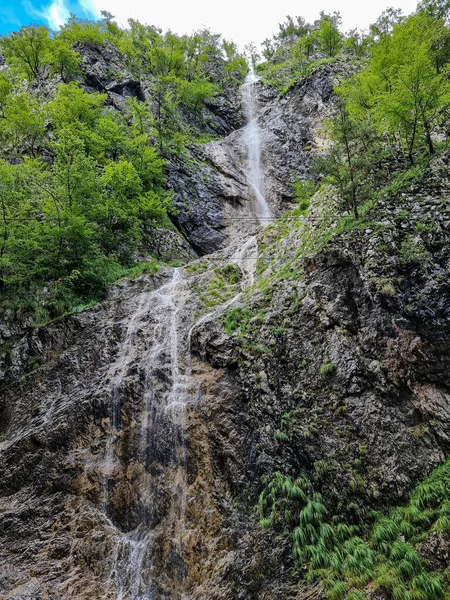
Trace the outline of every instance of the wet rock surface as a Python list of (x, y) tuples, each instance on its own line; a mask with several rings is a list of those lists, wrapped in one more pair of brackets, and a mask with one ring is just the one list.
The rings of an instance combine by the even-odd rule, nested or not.
[[(253, 191), (248, 183), (246, 169), (247, 152), (245, 138), (245, 126), (233, 131), (225, 138), (195, 147), (189, 160), (172, 160), (169, 183), (174, 190), (177, 214), (174, 218), (175, 223), (199, 254), (206, 254), (226, 246), (233, 237), (256, 231), (259, 224), (255, 216)], [(274, 215), (278, 215), (292, 205), (294, 177), (305, 178), (311, 166), (312, 155), (326, 145), (326, 138), (322, 131), (324, 121), (331, 116), (333, 109), (333, 85), (348, 72), (348, 67), (340, 65), (333, 70), (329, 68), (320, 69), (315, 75), (292, 88), (285, 97), (280, 98), (276, 91), (258, 84), (258, 122), (261, 140), (261, 170), (264, 174), (262, 193)], [(242, 125), (242, 101), (239, 96), (232, 101), (240, 120), (232, 121), (233, 126)]]
[[(167, 259), (209, 254), (185, 267), (118, 283), (103, 303), (40, 329), (1, 323), (0, 469), (0, 597), (6, 600), (119, 598), (133, 600), (150, 594), (159, 599), (323, 599), (320, 585), (299, 587), (292, 577), (291, 548), (272, 532), (262, 532), (253, 510), (262, 487), (261, 478), (278, 470), (294, 476), (305, 472), (331, 512), (355, 524), (364, 510), (381, 509), (404, 502), (413, 486), (449, 454), (450, 332), (448, 156), (432, 163), (429, 185), (380, 204), (373, 225), (336, 237), (322, 249), (294, 262), (306, 231), (292, 222), (281, 237), (273, 226), (259, 238), (260, 278), (268, 281), (247, 298), (242, 290), (252, 282), (257, 250), (250, 244), (243, 254), (241, 242), (258, 228), (244, 170), (246, 151), (236, 99), (219, 101), (213, 108), (229, 136), (193, 148), (190, 161), (173, 158), (169, 175), (179, 213), (173, 219), (189, 244), (178, 235), (156, 232), (151, 246)], [(323, 147), (321, 124), (332, 109), (332, 83), (337, 75), (326, 68), (281, 98), (261, 85), (259, 95), (265, 193), (274, 214), (290, 203), (290, 173), (306, 174), (311, 150)], [(105, 60), (94, 50), (86, 55), (93, 87), (121, 97), (141, 93), (129, 76), (105, 77)], [(420, 552), (440, 568), (448, 561), (448, 539), (438, 534), (424, 542)], [(228, 307), (251, 310), (247, 331), (225, 331), (224, 316)], [(232, 262), (241, 275), (229, 281), (218, 270)], [(292, 271), (275, 274), (285, 262), (292, 261)]]
[[(262, 485), (259, 481), (277, 471), (294, 476), (307, 475), (316, 490), (320, 492), (330, 513), (347, 523), (358, 523), (370, 511), (405, 504), (412, 489), (449, 456), (448, 422), (450, 394), (449, 365), (450, 326), (448, 272), (450, 267), (449, 234), (446, 226), (449, 182), (445, 172), (446, 154), (433, 161), (424, 185), (377, 205), (372, 224), (335, 237), (319, 252), (293, 261), (307, 230), (292, 221), (292, 231), (277, 237), (277, 229), (268, 230), (259, 240), (262, 253), (272, 246), (277, 248), (262, 275), (268, 283), (246, 303), (251, 312), (244, 329), (226, 336), (216, 322), (198, 332), (202, 355), (213, 365), (228, 359), (228, 367), (236, 374), (246, 415), (247, 465), (245, 492), (256, 502)], [(448, 551), (448, 539), (435, 533), (420, 546), (419, 553), (443, 570)], [(240, 566), (252, 564), (254, 543), (247, 540), (237, 561)], [(279, 574), (269, 572), (258, 593), (263, 595), (272, 586)], [(293, 268), (277, 278), (276, 271), (290, 260)], [(290, 565), (289, 544), (283, 562)], [(372, 598), (386, 598), (380, 589)], [(259, 539), (251, 532), (250, 540)]]
[[(145, 594), (174, 600), (203, 587), (212, 576), (212, 565), (227, 560), (233, 530), (224, 523), (232, 514), (230, 483), (242, 468), (240, 463), (221, 472), (222, 460), (214, 451), (222, 443), (235, 462), (239, 436), (227, 441), (229, 430), (221, 415), (239, 394), (234, 381), (226, 369), (219, 372), (189, 356), (189, 331), (202, 307), (195, 290), (206, 285), (216, 275), (212, 267), (198, 274), (170, 268), (153, 277), (143, 275), (130, 282), (120, 282), (103, 304), (38, 331), (31, 330), (21, 341), (39, 357), (30, 373), (11, 371), (2, 388), (0, 458), (3, 477), (0, 485), (1, 511), (0, 589), (4, 598), (137, 598)], [(232, 283), (229, 294), (238, 294), (241, 283)], [(214, 578), (223, 579), (223, 571), (215, 567)], [(209, 423), (213, 419), (220, 421), (214, 426)]]

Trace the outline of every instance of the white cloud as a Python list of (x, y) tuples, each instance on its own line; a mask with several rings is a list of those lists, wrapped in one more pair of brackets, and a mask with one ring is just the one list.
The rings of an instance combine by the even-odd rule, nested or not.
[(283, 22), (288, 14), (293, 16), (302, 15), (310, 22), (318, 18), (320, 9), (326, 12), (341, 11), (345, 30), (355, 27), (365, 29), (376, 19), (387, 6), (401, 7), (406, 15), (415, 9), (416, 0), (374, 0), (369, 3), (364, 3), (359, 0), (322, 0), (316, 3), (301, 4), (296, 0), (274, 0), (263, 4), (262, 0), (228, 0), (224, 2), (213, 2), (209, 0), (175, 0), (152, 2), (144, 0), (81, 0), (98, 11), (105, 10), (115, 15), (119, 25), (126, 26), (128, 18), (133, 18), (145, 23), (158, 26), (165, 30), (169, 28), (176, 33), (183, 34), (207, 26), (214, 32), (221, 33), (225, 38), (234, 40), (241, 48), (250, 41), (258, 43), (278, 32), (278, 22)]
[[(95, 18), (99, 18), (101, 16), (100, 14), (100, 10), (107, 10), (103, 8), (99, 9), (96, 5), (95, 1), (93, 0), (79, 0), (79, 4), (85, 11), (88, 14)], [(103, 5), (107, 4), (104, 1)]]
[(44, 11), (42, 16), (46, 19), (51, 29), (59, 29), (66, 21), (69, 16), (70, 16), (70, 12), (65, 5), (64, 0), (54, 0), (50, 6)]
[(46, 21), (50, 29), (56, 30), (65, 23), (66, 19), (70, 16), (70, 12), (65, 4), (65, 0), (53, 0), (49, 6), (41, 9), (35, 8), (28, 0), (24, 0), (22, 3), (25, 10), (31, 17), (38, 17)]

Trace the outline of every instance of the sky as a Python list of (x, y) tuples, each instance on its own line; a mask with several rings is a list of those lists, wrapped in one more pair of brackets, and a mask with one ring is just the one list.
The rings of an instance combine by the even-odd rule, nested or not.
[(367, 29), (388, 6), (402, 9), (405, 15), (411, 13), (416, 8), (417, 0), (373, 0), (369, 3), (358, 0), (324, 0), (303, 3), (293, 0), (255, 0), (228, 0), (224, 1), (204, 0), (158, 0), (154, 3), (147, 0), (0, 0), (0, 34), (18, 30), (21, 26), (33, 23), (46, 25), (52, 29), (58, 29), (72, 12), (81, 18), (97, 19), (103, 9), (114, 15), (119, 25), (126, 26), (128, 18), (132, 17), (143, 23), (160, 27), (164, 30), (171, 29), (174, 33), (182, 34), (206, 27), (210, 28), (214, 33), (221, 33), (225, 39), (236, 41), (241, 51), (246, 43), (253, 42), (259, 45), (265, 38), (270, 38), (278, 31), (278, 23), (285, 21), (286, 15), (303, 15), (309, 23), (318, 18), (320, 10), (330, 13), (339, 10), (343, 19), (343, 30), (347, 31), (353, 28)]

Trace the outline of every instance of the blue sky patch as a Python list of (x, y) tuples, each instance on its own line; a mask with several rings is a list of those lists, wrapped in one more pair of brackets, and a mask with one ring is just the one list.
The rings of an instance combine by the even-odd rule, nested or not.
[(85, 0), (49, 0), (45, 1), (39, 0), (2, 0), (0, 7), (0, 34), (7, 34), (13, 31), (17, 31), (23, 26), (34, 24), (45, 25), (51, 29), (56, 30), (64, 23), (71, 13), (82, 19), (97, 19), (99, 16), (94, 9), (89, 7), (89, 2)]

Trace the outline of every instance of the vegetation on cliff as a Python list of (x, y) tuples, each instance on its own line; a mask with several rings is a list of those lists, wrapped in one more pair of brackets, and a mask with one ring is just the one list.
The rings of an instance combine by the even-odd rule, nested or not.
[[(373, 295), (399, 312), (405, 330), (414, 329), (419, 320), (419, 294), (408, 289), (415, 277), (422, 282), (432, 280), (433, 254), (440, 266), (446, 245), (445, 196), (447, 185), (450, 40), (446, 4), (424, 3), (409, 18), (402, 17), (398, 11), (386, 11), (365, 38), (339, 34), (339, 15), (324, 16), (313, 26), (289, 18), (265, 50), (266, 62), (259, 67), (260, 75), (284, 94), (294, 85), (300, 86), (326, 62), (337, 61), (348, 64), (351, 75), (336, 86), (336, 114), (327, 125), (331, 145), (315, 163), (315, 182), (296, 183), (298, 207), (271, 227), (260, 239), (259, 278), (251, 307), (228, 309), (221, 320), (227, 334), (235, 336), (243, 361), (254, 365), (256, 387), (275, 359), (278, 346), (285, 348), (280, 361), (289, 361), (285, 344), (300, 304), (313, 303), (301, 281), (317, 268), (311, 256), (321, 251), (350, 253), (373, 283)], [(329, 392), (311, 390), (303, 377), (294, 393), (303, 394), (306, 407), (285, 412), (274, 435), (276, 446), (287, 450), (273, 450), (274, 464), (287, 470), (264, 475), (257, 510), (262, 527), (272, 529), (291, 543), (297, 577), (312, 582), (320, 581), (326, 598), (353, 600), (377, 597), (401, 600), (446, 598), (450, 593), (447, 565), (429, 549), (445, 545), (448, 533), (448, 505), (449, 467), (447, 461), (414, 489), (408, 503), (399, 507), (393, 498), (370, 496), (377, 466), (365, 467), (367, 452), (366, 440), (359, 438), (362, 429), (352, 430), (352, 421), (340, 424), (340, 415), (346, 413), (347, 389), (339, 402), (338, 385), (333, 386), (342, 366), (335, 351), (333, 361), (328, 354), (333, 339), (324, 332), (333, 329), (333, 314), (317, 322), (315, 344), (322, 347), (322, 364), (317, 367), (317, 357), (299, 352), (298, 369), (322, 380), (322, 388), (330, 388)], [(323, 473), (345, 478), (342, 467), (348, 459), (342, 453), (336, 458), (337, 440), (331, 444), (332, 452), (319, 451), (320, 444), (327, 444), (335, 429), (345, 437), (345, 453), (357, 439), (360, 443), (347, 485), (332, 486)], [(321, 37), (325, 22), (335, 30), (336, 50), (328, 51)], [(334, 403), (327, 430), (324, 405), (333, 397)], [(351, 338), (354, 332), (339, 326), (339, 334)], [(281, 376), (270, 385), (288, 386)], [(427, 204), (433, 197), (437, 207), (436, 214)], [(435, 311), (432, 318), (439, 321), (445, 314)], [(393, 244), (392, 225), (398, 230)], [(261, 453), (270, 451), (262, 443)]]
[[(291, 545), (296, 578), (319, 583), (330, 600), (359, 600), (379, 594), (390, 600), (438, 600), (450, 594), (448, 571), (427, 554), (426, 544), (450, 532), (449, 463), (444, 463), (406, 498), (412, 486), (443, 458), (412, 461), (400, 482), (379, 471), (390, 463), (381, 456), (380, 445), (397, 469), (393, 452), (407, 453), (427, 433), (441, 451), (438, 419), (416, 423), (418, 409), (402, 412), (420, 379), (419, 367), (426, 356), (416, 339), (404, 348), (401, 343), (430, 310), (436, 331), (449, 310), (443, 305), (427, 306), (435, 291), (444, 292), (447, 224), (442, 214), (432, 214), (430, 198), (439, 203), (448, 188), (448, 132), (450, 40), (444, 5), (427, 3), (408, 18), (388, 9), (366, 35), (341, 33), (339, 14), (324, 15), (313, 25), (289, 17), (273, 40), (265, 43), (265, 63), (257, 67), (263, 79), (284, 94), (334, 62), (346, 65), (348, 77), (336, 87), (336, 116), (327, 124), (330, 144), (317, 162), (312, 180), (294, 179), (298, 206), (271, 225), (260, 237), (255, 296), (224, 312), (220, 318), (225, 334), (233, 337), (230, 364), (245, 363), (242, 387), (254, 425), (260, 486), (253, 481), (245, 502), (259, 494), (257, 510), (262, 528), (273, 529), (281, 545)], [(216, 134), (206, 106), (244, 77), (247, 66), (235, 46), (206, 31), (181, 37), (130, 21), (129, 30), (120, 30), (107, 14), (100, 23), (85, 23), (72, 19), (54, 36), (44, 27), (25, 28), (0, 42), (8, 67), (0, 72), (0, 303), (20, 315), (25, 309), (42, 323), (83, 302), (102, 297), (108, 284), (134, 267), (138, 256), (147, 255), (146, 236), (157, 227), (171, 228), (172, 195), (167, 184), (167, 164), (175, 155), (188, 162), (187, 146)], [(123, 71), (110, 76), (145, 88), (145, 102), (138, 92), (115, 108), (105, 92), (91, 91), (96, 77), (86, 74), (82, 53), (95, 48), (115, 52)], [(194, 288), (204, 311), (236, 297), (243, 273), (232, 263), (214, 268), (214, 277)], [(400, 429), (398, 446), (383, 447), (393, 422)], [(372, 418), (379, 420), (381, 441), (367, 440)], [(381, 352), (392, 353), (385, 362), (397, 372), (387, 375), (380, 359)], [(372, 412), (367, 426), (359, 411), (365, 402)], [(390, 423), (378, 415), (397, 403)], [(322, 268), (323, 277), (308, 287), (307, 278)], [(201, 272), (208, 264), (192, 264), (185, 273)], [(433, 382), (443, 378), (439, 356)], [(415, 371), (400, 361), (410, 352)]]
[(373, 513), (373, 525), (364, 529), (342, 523), (328, 513), (321, 495), (313, 491), (309, 481), (301, 477), (295, 479), (276, 471), (259, 497), (258, 510), (263, 528), (273, 527), (291, 538), (294, 558), (302, 574), (310, 581), (321, 578), (327, 599), (333, 600), (363, 600), (369, 597), (365, 594), (381, 589), (395, 600), (440, 600), (450, 591), (447, 574), (430, 573), (429, 564), (415, 549), (430, 535), (447, 534), (450, 530), (450, 463), (446, 462), (414, 490), (407, 505), (394, 509), (387, 515)]
[[(148, 256), (147, 234), (154, 226), (173, 228), (168, 216), (172, 210), (171, 193), (166, 184), (166, 163), (172, 154), (184, 155), (187, 145), (213, 132), (208, 115), (203, 114), (204, 103), (241, 79), (246, 71), (246, 64), (234, 45), (205, 30), (182, 37), (131, 21), (128, 30), (119, 29), (110, 16), (97, 23), (83, 22), (72, 18), (54, 35), (45, 27), (24, 27), (18, 32), (2, 38), (0, 44), (7, 66), (0, 73), (0, 256), (0, 300), (4, 309), (30, 313), (39, 323), (60, 315), (72, 306), (102, 297), (107, 285), (134, 265), (139, 254)], [(147, 85), (147, 101), (138, 96), (125, 98), (119, 110), (114, 110), (106, 93), (86, 91), (87, 73), (81, 57), (92, 49), (113, 52), (122, 71), (109, 74), (115, 80), (135, 81), (135, 86)]]

